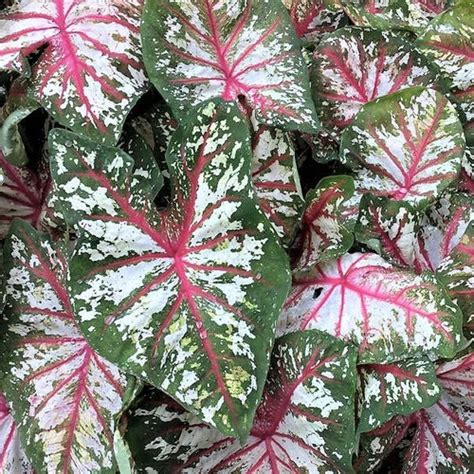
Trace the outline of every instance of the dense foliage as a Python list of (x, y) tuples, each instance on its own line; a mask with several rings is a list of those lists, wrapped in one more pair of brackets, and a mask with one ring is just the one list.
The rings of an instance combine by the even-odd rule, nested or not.
[(0, 237), (3, 247), (0, 334), (0, 472), (8, 474), (39, 473), (347, 473), (351, 472), (466, 473), (474, 472), (474, 275), (474, 2), (467, 0), (0, 0)]

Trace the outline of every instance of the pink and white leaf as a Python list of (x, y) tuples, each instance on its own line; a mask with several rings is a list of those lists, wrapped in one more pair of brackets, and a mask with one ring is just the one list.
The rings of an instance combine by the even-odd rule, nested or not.
[(10, 408), (4, 396), (0, 392), (0, 472), (6, 473), (33, 474), (33, 469), (22, 448), (17, 429), (16, 423), (12, 416)]
[(404, 202), (399, 202), (383, 197), (378, 197), (368, 194), (363, 196), (360, 205), (358, 220), (355, 226), (355, 235), (357, 240), (395, 264), (403, 267), (414, 268), (416, 259), (416, 240), (419, 228), (419, 216), (412, 206)]
[(40, 226), (46, 195), (50, 187), (49, 181), (25, 167), (19, 167), (15, 166), (5, 159), (4, 155), (0, 151), (0, 167), (3, 174), (3, 180), (0, 185), (0, 239), (5, 238), (11, 223), (15, 218), (20, 218), (28, 222), (36, 228)]
[(441, 195), (442, 191), (458, 178), (464, 151), (465, 141), (462, 127), (455, 109), (444, 96), (432, 90), (415, 87), (376, 100), (363, 106), (350, 126), (343, 131), (341, 145), (341, 158), (356, 171), (355, 186), (362, 193), (369, 192), (376, 196), (385, 196), (396, 200), (405, 201), (417, 207), (423, 207)]
[(113, 438), (115, 419), (123, 408), (128, 381), (117, 368), (93, 351), (78, 329), (69, 300), (66, 282), (68, 273), (66, 252), (62, 245), (53, 243), (24, 222), (15, 221), (6, 244), (6, 304), (0, 361), (5, 394), (11, 401), (15, 420), (25, 443), (24, 448), (38, 472), (70, 472), (74, 473), (95, 472), (114, 473)]
[(363, 104), (411, 86), (429, 86), (434, 84), (434, 77), (422, 56), (399, 34), (392, 32), (366, 28), (350, 27), (325, 35), (315, 50), (313, 57), (312, 82), (313, 97), (322, 122), (327, 127), (341, 129), (350, 124)]
[(335, 30), (344, 24), (346, 18), (343, 11), (335, 2), (324, 0), (282, 0), (289, 11), (297, 36), (308, 41), (312, 41), (316, 40), (325, 33)]
[(290, 243), (294, 235), (295, 228), (300, 218), (300, 214), (304, 203), (295, 158), (295, 152), (293, 144), (289, 135), (281, 130), (253, 122), (252, 149), (253, 153), (252, 162), (252, 182), (261, 208), (272, 224), (282, 242), (286, 245)]
[(441, 393), (440, 387), (435, 372), (434, 364), (426, 359), (410, 359), (402, 362), (389, 364), (373, 364), (363, 365), (359, 367), (361, 386), (359, 397), (359, 419), (358, 432), (363, 433), (379, 427), (397, 415), (408, 415), (422, 408), (429, 407), (438, 400)]
[(393, 30), (405, 29), (416, 32), (423, 32), (431, 19), (441, 13), (446, 6), (447, 0), (350, 0), (342, 4), (346, 13), (354, 23), (359, 26), (369, 26), (382, 29), (395, 29)]
[(322, 179), (315, 188), (307, 193), (306, 200), (307, 204), (302, 219), (302, 227), (299, 244), (300, 253), (296, 263), (296, 270), (303, 271), (312, 269), (315, 264), (325, 260), (337, 258), (347, 252), (353, 243), (353, 236), (350, 228), (342, 217), (346, 201), (352, 197), (354, 190), (354, 186), (352, 178), (348, 176), (334, 176)]
[(472, 222), (455, 248), (453, 248), (441, 263), (437, 270), (437, 274), (445, 285), (451, 298), (460, 308), (464, 317), (464, 330), (467, 338), (471, 339), (474, 335), (474, 224)]
[(79, 240), (71, 261), (71, 294), (82, 330), (97, 351), (120, 367), (161, 388), (194, 414), (227, 434), (244, 438), (250, 430), (253, 416), (263, 389), (273, 340), (275, 323), (288, 290), (290, 279), (287, 259), (270, 224), (258, 207), (250, 179), (252, 155), (247, 122), (234, 104), (208, 102), (190, 116), (188, 122), (174, 134), (167, 153), (172, 194), (169, 207), (160, 212), (133, 182), (133, 160), (118, 149), (102, 146), (71, 133), (58, 130), (51, 135), (52, 173), (59, 202), (69, 223), (79, 233)]
[(27, 56), (44, 47), (39, 58), (32, 67), (31, 76), (28, 81), (31, 95), (40, 102), (57, 121), (69, 128), (104, 142), (115, 143), (118, 139), (124, 121), (128, 113), (138, 99), (148, 88), (141, 60), (141, 51), (139, 30), (142, 1), (105, 0), (101, 1), (47, 0), (40, 2), (32, 2), (28, 0), (18, 0), (0, 13), (0, 69), (11, 69), (28, 76)]
[(345, 254), (338, 259), (316, 265), (310, 276), (296, 277), (291, 291), (284, 306), (280, 324), (281, 332), (309, 329), (319, 329), (344, 340), (351, 341), (359, 347), (359, 363), (388, 363), (425, 354), (432, 358), (453, 357), (461, 341), (462, 316), (457, 307), (451, 302), (444, 289), (440, 287), (434, 275), (427, 273), (420, 275), (396, 267), (375, 254), (369, 253)]
[(413, 431), (408, 441), (404, 442), (404, 462), (402, 474), (417, 472), (447, 472), (467, 474), (473, 471), (474, 462), (474, 354), (471, 353), (452, 361), (446, 362), (438, 366), (436, 373), (442, 392), (440, 400), (430, 407), (418, 411), (408, 416), (396, 416), (381, 427), (362, 436), (362, 452), (357, 465), (361, 472), (372, 472), (390, 452), (394, 450)]
[(311, 133), (317, 130), (317, 119), (310, 95), (307, 71), (288, 12), (280, 1), (264, 2), (250, 0), (242, 2), (218, 2), (210, 0), (198, 0), (194, 2), (183, 2), (179, 0), (148, 0), (145, 8), (142, 32), (145, 62), (150, 79), (170, 105), (176, 118), (184, 122), (190, 108), (214, 98), (238, 102), (244, 97), (247, 105), (254, 109), (260, 122), (289, 129), (298, 129)]
[(471, 222), (474, 221), (474, 198), (462, 193), (454, 193), (448, 192), (443, 194), (441, 198), (428, 208), (426, 212), (422, 217), (420, 223), (420, 230), (418, 234), (415, 247), (416, 255), (416, 260), (415, 265), (418, 272), (427, 269), (433, 271), (437, 270), (443, 260), (449, 257), (452, 251), (460, 242), (466, 230)]
[[(151, 395), (143, 400), (132, 411), (129, 417), (127, 436), (139, 470), (145, 472), (167, 472), (174, 470), (185, 473), (203, 474), (207, 472), (277, 474), (291, 472), (328, 472), (343, 473), (351, 471), (351, 454), (354, 447), (354, 420), (355, 362), (356, 354), (354, 349), (318, 331), (305, 331), (286, 336), (277, 342), (274, 350), (269, 378), (249, 437), (242, 446), (236, 439), (224, 436), (177, 407), (172, 401)], [(147, 427), (144, 438), (142, 427), (145, 423)]]

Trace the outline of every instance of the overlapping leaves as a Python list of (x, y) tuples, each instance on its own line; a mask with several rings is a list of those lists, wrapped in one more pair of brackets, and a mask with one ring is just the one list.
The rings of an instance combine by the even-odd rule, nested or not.
[(79, 133), (85, 133), (99, 141), (114, 143), (118, 140), (123, 123), (128, 113), (138, 99), (146, 90), (146, 80), (141, 62), (139, 23), (142, 2), (138, 0), (125, 2), (118, 0), (93, 1), (51, 0), (33, 3), (28, 0), (16, 0), (13, 5), (0, 13), (0, 69), (14, 70), (26, 75), (30, 74), (28, 56), (43, 48), (42, 54), (32, 67), (29, 83), (32, 96), (37, 100), (61, 123)]
[[(346, 472), (351, 469), (351, 445), (354, 434), (353, 410), (355, 383), (355, 349), (315, 330), (295, 333), (279, 339), (275, 345), (269, 377), (249, 438), (243, 446), (233, 438), (224, 436), (177, 407), (169, 400), (155, 396), (146, 398), (132, 411), (129, 430), (129, 441), (136, 454), (139, 471), (166, 472), (172, 468), (188, 473), (221, 472), (300, 472), (306, 470), (313, 472)], [(144, 423), (148, 426), (145, 441), (141, 433)]]

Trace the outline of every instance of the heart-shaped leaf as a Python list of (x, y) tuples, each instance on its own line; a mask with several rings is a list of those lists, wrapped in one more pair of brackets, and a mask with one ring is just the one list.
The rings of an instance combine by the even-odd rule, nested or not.
[(52, 171), (59, 201), (70, 224), (75, 225), (80, 237), (71, 264), (73, 303), (83, 330), (95, 348), (114, 363), (160, 387), (199, 417), (225, 433), (244, 437), (248, 434), (266, 376), (276, 320), (289, 286), (289, 273), (286, 255), (278, 244), (273, 231), (254, 200), (250, 178), (251, 152), (247, 125), (235, 105), (209, 102), (196, 111), (187, 124), (173, 135), (167, 156), (173, 192), (170, 208), (159, 214), (142, 194), (138, 197), (131, 178), (132, 160), (119, 150), (99, 146), (65, 131), (57, 131), (51, 135)]
[[(171, 401), (154, 396), (146, 398), (134, 409), (129, 417), (127, 436), (140, 472), (168, 472), (176, 470), (187, 473), (222, 472), (270, 473), (303, 472), (351, 472), (351, 454), (353, 449), (354, 431), (355, 350), (318, 331), (306, 331), (284, 336), (275, 345), (269, 379), (249, 439), (242, 445), (235, 439), (224, 436), (177, 407)], [(145, 423), (147, 431), (142, 431)]]
[(303, 214), (300, 248), (301, 252), (296, 264), (296, 269), (300, 271), (313, 268), (315, 264), (325, 260), (337, 258), (347, 252), (353, 244), (353, 235), (341, 216), (345, 203), (352, 195), (354, 191), (354, 184), (352, 178), (348, 176), (335, 176), (323, 178), (319, 183), (316, 188), (308, 192), (306, 196), (306, 208)]
[(323, 125), (333, 128), (342, 128), (350, 124), (362, 105), (375, 99), (408, 87), (422, 85), (427, 86), (434, 83), (434, 78), (421, 55), (402, 37), (396, 33), (368, 28), (348, 27), (324, 36), (315, 50), (312, 74), (312, 92)]
[(5, 247), (6, 287), (6, 299), (5, 320), (1, 326), (0, 367), (3, 375), (2, 386), (14, 410), (13, 414), (29, 457), (37, 472), (93, 472), (114, 473), (113, 446), (114, 418), (122, 411), (127, 391), (127, 379), (111, 364), (93, 351), (78, 329), (72, 311), (65, 283), (67, 276), (67, 255), (61, 245), (52, 243), (26, 223), (15, 220)]
[(145, 63), (150, 79), (170, 105), (175, 116), (182, 121), (186, 120), (189, 109), (209, 99), (219, 97), (227, 101), (238, 101), (242, 96), (256, 112), (258, 120), (268, 124), (314, 133), (317, 127), (317, 120), (310, 94), (307, 72), (289, 16), (281, 1), (264, 2), (246, 1), (235, 3), (200, 0), (193, 2), (184, 2), (180, 0), (148, 0), (145, 8), (142, 32)]
[(296, 32), (299, 37), (309, 41), (317, 40), (322, 34), (335, 30), (341, 26), (346, 20), (344, 13), (336, 0), (282, 0), (289, 11)]
[(409, 437), (410, 441), (406, 443), (402, 474), (439, 472), (469, 474), (474, 468), (474, 355), (472, 353), (455, 360), (441, 364), (436, 371), (437, 377), (442, 389), (442, 397), (432, 407), (420, 410), (407, 417), (400, 416), (394, 418), (381, 427), (362, 437), (363, 450), (358, 464), (359, 472), (372, 472), (388, 454), (399, 445), (411, 429), (415, 429), (414, 434)]
[(33, 470), (31, 465), (26, 457), (20, 441), (17, 429), (16, 424), (11, 414), (10, 409), (3, 395), (0, 392), (0, 472), (16, 474), (32, 474)]
[(464, 151), (465, 142), (461, 124), (454, 108), (441, 94), (432, 90), (414, 87), (376, 100), (363, 106), (350, 126), (343, 131), (341, 145), (341, 159), (356, 170), (356, 187), (362, 192), (369, 192), (378, 196), (387, 196), (393, 199), (406, 201), (417, 207), (425, 206), (437, 197), (458, 176)]
[(304, 202), (300, 185), (295, 159), (295, 151), (291, 139), (288, 134), (278, 129), (259, 124), (253, 121), (252, 148), (253, 153), (252, 162), (252, 181), (260, 207), (269, 219), (281, 240), (286, 246), (290, 243), (294, 235), (295, 227), (299, 220), (301, 210)]
[(408, 415), (422, 408), (429, 407), (438, 400), (441, 392), (433, 363), (424, 359), (419, 360), (413, 359), (399, 363), (387, 364), (374, 364), (364, 365), (359, 368), (362, 388), (360, 395), (360, 418), (358, 428), (360, 433), (372, 430), (382, 425), (396, 415)]
[(343, 3), (344, 10), (355, 24), (361, 26), (370, 26), (382, 29), (407, 29), (413, 31), (423, 31), (430, 19), (441, 13), (445, 6), (447, 0), (348, 0)]
[(417, 42), (418, 48), (427, 58), (438, 66), (443, 76), (450, 84), (456, 101), (465, 115), (467, 120), (474, 120), (474, 18), (472, 14), (472, 0), (458, 1), (451, 9), (450, 9), (435, 18), (422, 33)]
[(13, 165), (5, 159), (4, 155), (0, 152), (0, 167), (3, 172), (3, 181), (0, 185), (0, 239), (5, 238), (12, 220), (17, 217), (25, 220), (37, 228), (40, 226), (45, 199), (50, 187), (49, 179), (42, 175), (38, 175), (26, 167), (18, 167)]
[(442, 262), (438, 269), (438, 275), (447, 288), (448, 292), (455, 303), (457, 303), (463, 313), (465, 322), (464, 327), (466, 335), (470, 340), (474, 335), (474, 223), (472, 222), (457, 246), (452, 249)]
[(27, 75), (29, 71), (27, 56), (41, 48), (45, 49), (33, 66), (29, 86), (32, 94), (59, 122), (75, 131), (105, 142), (114, 143), (118, 140), (124, 120), (132, 107), (147, 88), (140, 53), (139, 23), (142, 0), (106, 0), (99, 2), (93, 0), (75, 1), (58, 0), (32, 3), (28, 0), (16, 0), (12, 6), (0, 13), (0, 69), (11, 69)]
[(340, 259), (316, 265), (311, 276), (294, 277), (294, 286), (285, 304), (282, 319), (285, 332), (316, 328), (343, 339), (350, 340), (359, 346), (360, 363), (386, 363), (426, 354), (432, 357), (453, 357), (461, 340), (462, 316), (432, 274), (427, 273), (418, 276), (408, 271), (398, 269), (374, 253), (345, 254)]

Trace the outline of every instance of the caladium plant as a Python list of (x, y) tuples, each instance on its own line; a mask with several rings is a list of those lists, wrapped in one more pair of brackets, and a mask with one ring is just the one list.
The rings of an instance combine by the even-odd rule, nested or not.
[(7, 474), (125, 474), (182, 472), (195, 474), (464, 473), (474, 471), (474, 351), (474, 209), (472, 0), (0, 0), (0, 249), (0, 472)]

